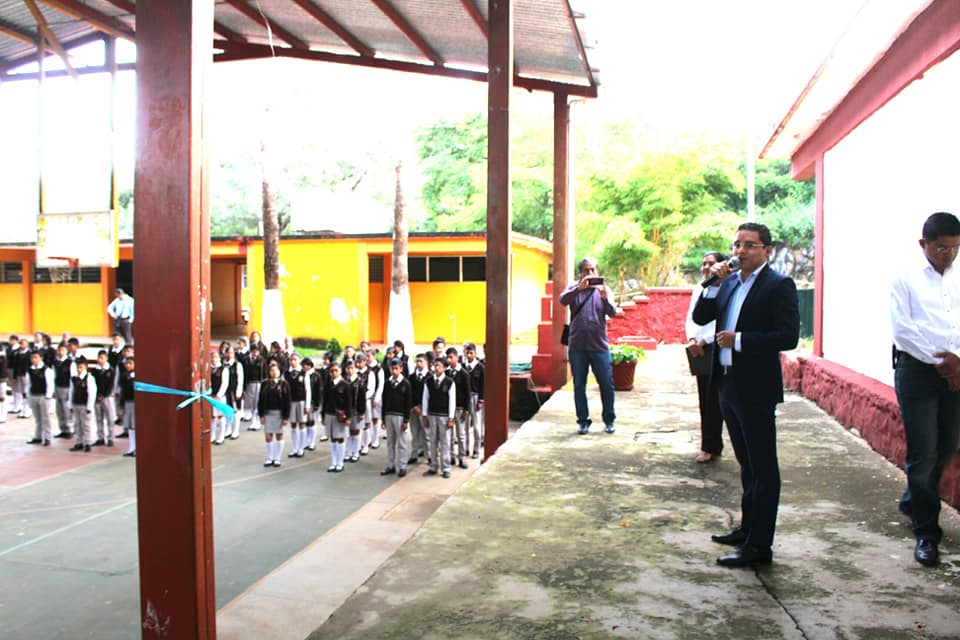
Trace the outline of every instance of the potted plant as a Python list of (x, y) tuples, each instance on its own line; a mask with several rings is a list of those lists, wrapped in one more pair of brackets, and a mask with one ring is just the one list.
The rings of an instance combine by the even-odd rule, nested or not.
[(646, 357), (644, 348), (628, 344), (615, 343), (610, 345), (614, 389), (621, 391), (629, 391), (633, 389), (636, 364), (640, 360)]

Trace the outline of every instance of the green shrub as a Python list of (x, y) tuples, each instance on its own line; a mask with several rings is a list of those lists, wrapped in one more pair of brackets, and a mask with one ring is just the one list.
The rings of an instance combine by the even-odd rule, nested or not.
[(646, 358), (644, 348), (633, 345), (616, 343), (610, 346), (611, 360), (613, 365), (624, 363), (635, 362)]

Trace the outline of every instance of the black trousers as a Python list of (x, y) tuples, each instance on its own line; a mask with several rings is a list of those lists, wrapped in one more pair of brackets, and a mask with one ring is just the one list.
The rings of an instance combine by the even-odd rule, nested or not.
[(115, 331), (124, 337), (125, 343), (129, 345), (133, 345), (133, 339), (132, 324), (130, 320), (125, 318), (115, 318), (114, 325)]
[(720, 408), (718, 385), (718, 376), (697, 376), (697, 381), (699, 400), (699, 407), (701, 422), (701, 450), (715, 455), (721, 455), (723, 448), (722, 430), (723, 418)]
[(776, 522), (781, 484), (777, 452), (775, 417), (776, 402), (749, 401), (749, 392), (738, 391), (735, 381), (729, 376), (722, 376), (719, 381), (719, 396), (721, 409), (736, 456), (741, 468), (741, 528), (748, 533), (746, 543), (762, 549), (772, 548)]

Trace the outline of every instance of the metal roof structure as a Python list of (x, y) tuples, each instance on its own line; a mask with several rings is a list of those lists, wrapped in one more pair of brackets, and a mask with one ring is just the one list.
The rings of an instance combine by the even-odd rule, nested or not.
[[(485, 81), (487, 76), (488, 4), (478, 0), (215, 0), (214, 38), (215, 60), (223, 61), (277, 56), (309, 59)], [(134, 0), (0, 0), (0, 78), (12, 69), (36, 61), (41, 46), (48, 54), (108, 36), (136, 41), (136, 6)], [(514, 0), (514, 42), (515, 86), (592, 97), (597, 95), (598, 78), (587, 57), (588, 48), (583, 29), (586, 15), (570, 6), (588, 4), (590, 0)]]

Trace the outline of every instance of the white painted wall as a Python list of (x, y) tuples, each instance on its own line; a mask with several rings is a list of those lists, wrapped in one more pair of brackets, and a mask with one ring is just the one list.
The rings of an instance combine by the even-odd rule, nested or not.
[(948, 211), (960, 216), (960, 53), (956, 53), (918, 79), (824, 155), (824, 284), (823, 357), (892, 385), (893, 379), (890, 358), (892, 335), (889, 314), (890, 283), (895, 272), (909, 264), (916, 264), (923, 258), (918, 242), (924, 220), (934, 211)]

